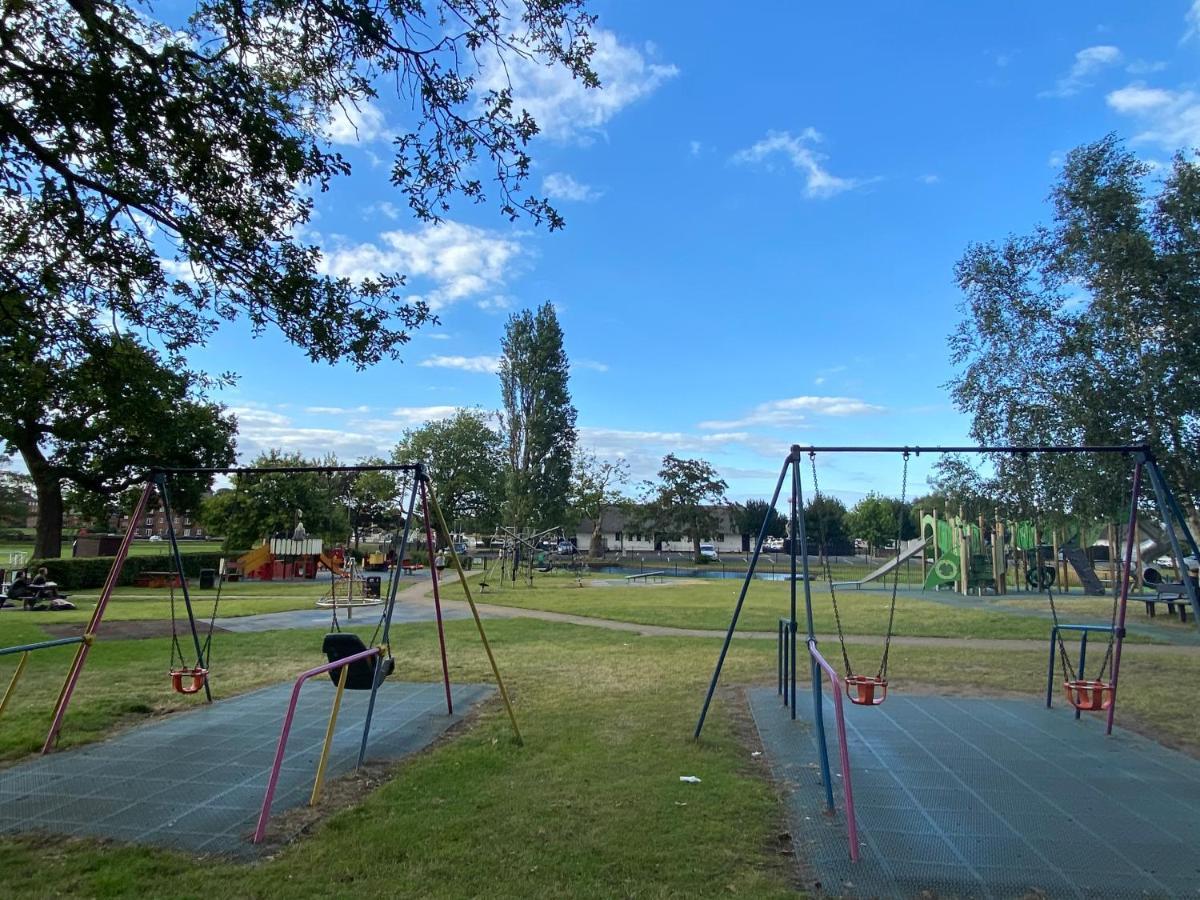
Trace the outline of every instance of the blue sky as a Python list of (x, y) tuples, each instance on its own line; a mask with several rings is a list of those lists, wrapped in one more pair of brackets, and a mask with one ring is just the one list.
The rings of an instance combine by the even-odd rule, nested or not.
[[(235, 369), (242, 381), (219, 397), (240, 415), (243, 460), (272, 445), (316, 455), (332, 450), (345, 460), (388, 451), (403, 431), (463, 406), (496, 409), (500, 397), (494, 367), (507, 315), (552, 300), (565, 332), (581, 445), (605, 457), (626, 457), (637, 479), (651, 477), (665, 453), (707, 458), (728, 481), (732, 499), (769, 495), (789, 444), (933, 444), (966, 442), (967, 423), (947, 401), (947, 337), (959, 318), (952, 267), (969, 243), (1029, 230), (1049, 216), (1045, 199), (1065, 151), (1116, 130), (1144, 159), (1163, 163), (1179, 147), (1200, 146), (1200, 4), (1160, 3), (739, 3), (595, 3), (601, 92), (587, 92), (550, 72), (514, 68), (515, 94), (543, 125), (531, 185), (554, 197), (568, 227), (554, 234), (503, 220), (493, 207), (458, 206), (441, 226), (419, 226), (387, 182), (388, 136), (404, 125), (404, 110), (386, 98), (332, 129), (355, 173), (318, 198), (312, 233), (333, 272), (351, 274), (391, 268), (408, 273), (411, 292), (434, 303), (443, 324), (418, 332), (399, 362), (356, 373), (351, 366), (316, 366), (274, 335), (252, 340), (243, 324), (226, 327), (194, 361), (212, 371)], [(899, 494), (899, 459), (847, 457), (826, 461), (821, 484), (851, 502), (868, 490)], [(930, 458), (920, 458), (910, 479), (920, 491)]]

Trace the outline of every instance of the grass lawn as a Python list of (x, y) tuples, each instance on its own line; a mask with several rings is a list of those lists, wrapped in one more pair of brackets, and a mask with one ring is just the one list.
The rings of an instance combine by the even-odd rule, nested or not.
[[(534, 587), (493, 588), (482, 594), (473, 586), (474, 596), (481, 602), (672, 627), (723, 630), (727, 628), (742, 582), (693, 580), (633, 586), (598, 584), (585, 579), (581, 589), (574, 579), (555, 576), (535, 580)], [(957, 607), (941, 602), (902, 596), (897, 601), (894, 633), (901, 635), (935, 637), (966, 637), (1048, 639), (1048, 620), (1039, 616), (1014, 614), (1012, 603), (987, 609)], [(883, 634), (887, 620), (891, 592), (837, 590), (842, 625), (846, 635)], [(779, 618), (789, 615), (789, 584), (781, 582), (752, 581), (738, 625), (742, 631), (775, 631)], [(835, 623), (829, 591), (822, 583), (812, 583), (816, 631), (834, 633)], [(1103, 598), (1077, 599), (1072, 609), (1073, 621), (1110, 622), (1111, 601)], [(1027, 610), (1046, 609), (1044, 600), (1023, 601)], [(447, 596), (462, 597), (459, 585), (449, 586)], [(803, 618), (803, 588), (798, 589), (799, 616)], [(1171, 632), (1171, 625), (1163, 620), (1164, 640)], [(1131, 641), (1144, 639), (1136, 634)]]
[[(741, 707), (733, 690), (720, 693), (699, 745), (689, 739), (720, 642), (709, 638), (648, 638), (585, 627), (524, 620), (489, 621), (488, 631), (515, 700), (527, 746), (514, 746), (498, 702), (457, 738), (417, 757), (358, 806), (333, 814), (308, 837), (255, 866), (200, 860), (164, 851), (57, 839), (0, 839), (0, 867), (12, 896), (210, 896), (215, 886), (227, 896), (285, 897), (359, 895), (549, 897), (788, 896), (796, 882), (777, 835), (785, 829), (761, 760), (752, 760)], [(167, 689), (165, 641), (103, 641), (95, 649), (63, 733), (64, 746), (96, 738), (108, 730), (196, 703)], [(947, 691), (966, 695), (1018, 691), (1036, 703), (1046, 675), (1042, 653), (893, 647), (891, 670), (896, 691)], [(1132, 647), (1124, 663), (1121, 720), (1180, 744), (1200, 735), (1200, 708), (1178, 704), (1162, 678), (1189, 684), (1200, 678), (1200, 658), (1142, 656)], [(219, 635), (214, 646), (214, 688), (219, 696), (274, 682), (320, 660), (318, 632)], [(70, 650), (37, 653), (0, 732), (0, 755), (12, 759), (38, 746)], [(399, 678), (434, 681), (438, 674), (435, 630), (426, 624), (399, 627), (394, 636)], [(774, 683), (775, 647), (770, 641), (738, 641), (730, 652), (724, 684)], [(455, 680), (489, 680), (471, 622), (452, 621), (446, 625)], [(0, 658), (0, 680), (10, 674), (15, 661)], [(684, 773), (702, 777), (700, 786), (678, 783)]]
[[(33, 553), (33, 541), (29, 541), (0, 541), (0, 567), (8, 568), (10, 555), (16, 553), (24, 553), (26, 561)], [(144, 556), (163, 555), (169, 553), (170, 544), (164, 541), (134, 540), (131, 545), (130, 555)], [(221, 541), (180, 540), (179, 545), (182, 553), (202, 552), (215, 553), (221, 551)], [(65, 540), (62, 545), (61, 556), (65, 558), (71, 558), (72, 540)]]
[[(330, 581), (304, 581), (288, 582), (239, 581), (222, 585), (217, 615), (234, 617), (262, 613), (315, 608), (317, 600), (330, 592)], [(170, 619), (170, 589), (121, 587), (114, 592), (105, 616), (106, 621)], [(71, 592), (69, 599), (79, 607), (76, 611), (44, 612), (0, 611), (0, 626), (5, 626), (17, 619), (34, 623), (53, 622), (87, 622), (99, 596), (99, 589)], [(196, 617), (207, 620), (211, 615), (216, 596), (216, 590), (199, 590), (193, 579), (190, 584), (190, 596)], [(176, 616), (185, 617), (182, 592), (175, 589)], [(0, 630), (0, 645), (10, 645), (18, 642), (9, 639), (7, 626)], [(421, 582), (416, 579), (401, 579), (399, 591)], [(369, 608), (358, 613), (366, 618), (377, 614)], [(387, 591), (386, 578), (381, 589)]]

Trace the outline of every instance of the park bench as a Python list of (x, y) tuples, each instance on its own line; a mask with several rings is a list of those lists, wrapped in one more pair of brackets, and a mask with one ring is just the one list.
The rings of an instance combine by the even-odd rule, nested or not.
[(626, 582), (632, 583), (639, 579), (645, 581), (653, 579), (657, 582), (662, 582), (667, 573), (664, 571), (650, 571), (652, 572), (637, 573), (632, 575), (624, 576)]
[(1175, 615), (1177, 608), (1181, 623), (1187, 621), (1187, 613), (1190, 603), (1183, 583), (1173, 583), (1159, 582), (1159, 583), (1151, 585), (1156, 592), (1154, 597), (1145, 596), (1136, 598), (1145, 603), (1147, 614), (1151, 617), (1155, 617), (1157, 604), (1162, 602), (1166, 605), (1169, 615)]

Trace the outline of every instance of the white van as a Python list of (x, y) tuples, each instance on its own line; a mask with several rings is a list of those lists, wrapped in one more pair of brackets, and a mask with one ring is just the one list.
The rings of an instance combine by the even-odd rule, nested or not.
[(715, 546), (711, 543), (701, 543), (699, 546), (699, 555), (702, 557), (717, 560), (718, 556)]

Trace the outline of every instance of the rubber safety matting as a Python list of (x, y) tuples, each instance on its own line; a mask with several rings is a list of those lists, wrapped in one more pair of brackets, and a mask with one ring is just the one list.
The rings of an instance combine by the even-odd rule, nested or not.
[[(285, 683), (175, 715), (104, 741), (38, 758), (0, 771), (0, 833), (38, 831), (149, 844), (194, 852), (245, 855), (256, 852), (249, 840), (258, 816), (292, 686)], [(397, 759), (426, 746), (495, 689), (486, 685), (456, 685), (452, 692), (455, 714), (447, 716), (443, 684), (386, 681), (378, 693), (367, 755), (369, 760)], [(311, 680), (301, 692), (272, 808), (273, 816), (308, 802), (335, 688), (325, 675)], [(353, 769), (358, 755), (369, 691), (345, 692), (326, 775), (331, 779)]]
[(1123, 730), (1104, 736), (1102, 717), (1075, 720), (1069, 708), (1046, 709), (1034, 700), (974, 700), (893, 695), (876, 708), (847, 707), (846, 719), (862, 858), (855, 864), (849, 858), (836, 727), (829, 694), (824, 705), (837, 813), (827, 816), (812, 718), (812, 695), (802, 689), (794, 723), (773, 689), (749, 691), (752, 712), (775, 778), (783, 787), (793, 841), (811, 887), (833, 895), (864, 897), (1200, 897), (1200, 761)]

